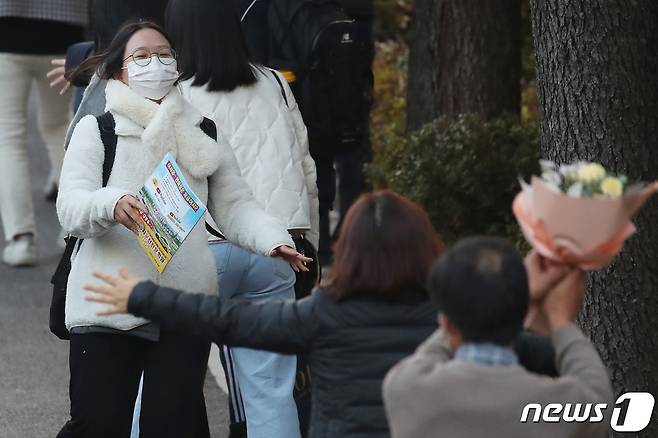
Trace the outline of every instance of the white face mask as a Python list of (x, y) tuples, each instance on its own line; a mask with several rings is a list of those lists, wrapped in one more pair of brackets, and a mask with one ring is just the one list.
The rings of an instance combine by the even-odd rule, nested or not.
[(134, 61), (130, 61), (127, 65), (128, 75), (128, 84), (130, 88), (138, 94), (146, 98), (154, 100), (159, 100), (166, 96), (171, 89), (173, 85), (179, 77), (176, 61), (169, 65), (164, 65), (158, 60), (156, 55), (153, 55), (150, 63), (146, 66), (139, 66)]

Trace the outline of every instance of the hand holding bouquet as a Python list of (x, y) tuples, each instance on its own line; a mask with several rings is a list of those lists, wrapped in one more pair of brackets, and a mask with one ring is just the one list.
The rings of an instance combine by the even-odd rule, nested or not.
[(634, 233), (635, 229), (630, 219), (658, 188), (658, 182), (648, 185), (639, 184), (629, 185), (626, 177), (611, 175), (598, 163), (580, 162), (569, 165), (558, 166), (548, 161), (542, 161), (542, 178), (533, 176), (529, 185), (522, 181), (522, 190), (513, 201), (513, 211), (528, 242), (543, 256), (556, 261), (575, 265), (586, 270), (598, 269), (608, 264), (622, 249), (624, 241)]

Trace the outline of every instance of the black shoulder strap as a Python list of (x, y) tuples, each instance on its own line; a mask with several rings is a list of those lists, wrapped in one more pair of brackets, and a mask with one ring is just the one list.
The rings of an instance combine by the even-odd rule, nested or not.
[[(211, 119), (204, 117), (200, 124), (200, 128), (205, 134), (211, 138), (216, 141), (217, 139), (217, 129), (215, 123)], [(225, 240), (226, 238), (217, 230), (213, 229), (206, 221), (205, 225), (207, 232), (216, 237)]]
[(223, 240), (227, 240), (225, 236), (220, 232), (219, 231), (214, 229), (208, 222), (205, 222), (205, 225), (207, 232), (215, 237)]
[(216, 141), (217, 139), (217, 129), (215, 123), (210, 119), (206, 117), (204, 117), (199, 127), (205, 134), (211, 138)]
[[(114, 163), (117, 143), (117, 137), (115, 131), (115, 122), (113, 116), (109, 111), (99, 116), (96, 116), (97, 121), (102, 142), (104, 146), (104, 159), (102, 173), (102, 187), (106, 186)], [(54, 285), (58, 277), (65, 273), (64, 282), (68, 277), (68, 273), (70, 270), (70, 261), (72, 254), (76, 247), (79, 249), (84, 239), (79, 239), (69, 235), (66, 245), (63, 257), (61, 259), (58, 267), (51, 281)]]
[(101, 137), (105, 152), (105, 156), (103, 164), (102, 177), (102, 186), (105, 187), (109, 179), (114, 162), (116, 153), (117, 139), (115, 131), (115, 121), (111, 113), (108, 111), (101, 115), (96, 117)]
[(280, 87), (282, 95), (287, 107), (289, 107), (289, 105), (284, 86), (275, 70), (270, 69), (270, 71), (276, 80)]

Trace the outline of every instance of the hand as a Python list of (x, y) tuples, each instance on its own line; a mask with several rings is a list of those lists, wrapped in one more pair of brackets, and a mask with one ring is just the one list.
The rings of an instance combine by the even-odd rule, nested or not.
[(547, 317), (541, 306), (541, 302), (531, 302), (529, 306), (528, 311), (524, 321), (524, 329), (539, 335), (546, 336), (550, 336), (551, 331)]
[(541, 307), (542, 301), (548, 292), (561, 280), (570, 272), (570, 268), (566, 265), (555, 262), (545, 258), (539, 254), (536, 250), (532, 250), (526, 257), (524, 261), (528, 277), (530, 300), (528, 311), (524, 324), (525, 328), (535, 333), (547, 336), (550, 335), (550, 329), (546, 315)]
[(549, 329), (553, 332), (566, 325), (574, 323), (580, 312), (583, 304), (585, 291), (585, 275), (583, 271), (579, 269), (573, 269), (568, 275), (557, 284), (545, 297), (541, 305), (543, 312), (547, 318)]
[(54, 79), (49, 85), (52, 89), (58, 85), (63, 83), (62, 89), (60, 90), (59, 94), (62, 95), (68, 90), (71, 84), (65, 77), (65, 59), (61, 58), (51, 59), (51, 65), (57, 66), (51, 70), (46, 74), (47, 78)]
[(133, 289), (139, 283), (139, 279), (123, 268), (119, 268), (119, 273), (120, 277), (114, 277), (114, 276), (98, 272), (93, 272), (93, 276), (101, 280), (106, 284), (94, 285), (85, 285), (83, 289), (96, 293), (85, 296), (86, 301), (109, 304), (107, 308), (101, 311), (97, 312), (97, 316), (107, 316), (117, 314), (127, 313), (128, 300)]
[(542, 300), (546, 293), (550, 290), (570, 272), (570, 268), (568, 265), (556, 262), (548, 259), (539, 254), (536, 250), (532, 250), (525, 258), (524, 262), (528, 278), (530, 298), (531, 302), (536, 302)]
[(143, 227), (142, 220), (139, 214), (147, 211), (146, 207), (136, 198), (131, 195), (125, 195), (120, 198), (115, 207), (114, 212), (114, 219), (119, 223), (123, 225), (130, 230), (135, 233)]
[(289, 263), (292, 268), (295, 272), (308, 272), (309, 270), (306, 266), (306, 264), (312, 262), (313, 259), (306, 257), (298, 252), (294, 249), (288, 246), (279, 246), (272, 251), (271, 256), (275, 257), (278, 256), (282, 258)]

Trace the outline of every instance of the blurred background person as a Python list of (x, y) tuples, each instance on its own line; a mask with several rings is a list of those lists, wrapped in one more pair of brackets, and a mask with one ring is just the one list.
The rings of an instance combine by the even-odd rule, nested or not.
[[(232, 0), (238, 12), (250, 50), (259, 63), (279, 70), (288, 81), (298, 103), (309, 133), (310, 151), (316, 163), (320, 214), (320, 238), (318, 251), (322, 264), (331, 264), (331, 244), (339, 235), (341, 223), (348, 209), (360, 194), (368, 189), (363, 166), (371, 159), (369, 117), (374, 81), (372, 70), (374, 55), (373, 23), (375, 14), (372, 0), (342, 0), (338, 2), (317, 2), (301, 0)], [(332, 237), (330, 215), (337, 198), (339, 203), (338, 221)]]
[(28, 99), (33, 82), (38, 93), (38, 112), (39, 130), (47, 147), (51, 170), (44, 192), (47, 199), (54, 201), (57, 193), (57, 183), (61, 169), (64, 152), (62, 146), (70, 117), (70, 98), (63, 99), (56, 91), (50, 88), (46, 74), (51, 67), (50, 60), (53, 55), (62, 55), (70, 44), (82, 40), (84, 29), (87, 23), (87, 0), (0, 0), (0, 94), (4, 100), (0, 112), (0, 171), (5, 181), (0, 186), (0, 217), (6, 242), (2, 256), (3, 262), (11, 266), (32, 266), (37, 260), (35, 240), (36, 230), (32, 199), (26, 136)]
[(247, 44), (252, 62), (265, 66), (269, 66), (269, 58), (271, 39), (268, 21), (268, 15), (270, 0), (230, 0), (237, 15), (240, 20), (240, 24)]
[[(336, 155), (335, 160), (335, 165), (338, 187), (339, 221), (330, 239), (331, 243), (338, 238), (343, 220), (349, 208), (353, 204), (360, 194), (369, 189), (364, 167), (372, 158), (369, 123), (369, 115), (372, 102), (372, 96), (374, 84), (374, 75), (372, 71), (372, 66), (375, 54), (374, 37), (373, 29), (375, 16), (374, 5), (374, 0), (339, 0), (347, 15), (355, 21), (359, 40), (363, 43), (362, 54), (364, 61), (363, 74), (365, 78), (362, 91), (365, 102), (364, 112), (362, 121), (364, 132), (360, 140), (350, 148)], [(330, 257), (330, 253), (325, 246), (323, 254), (326, 261)]]

